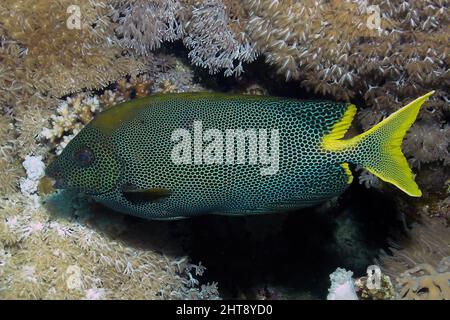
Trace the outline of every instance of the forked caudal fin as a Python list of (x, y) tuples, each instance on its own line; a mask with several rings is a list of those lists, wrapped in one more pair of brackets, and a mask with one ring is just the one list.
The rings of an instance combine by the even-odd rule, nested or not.
[(359, 135), (347, 140), (342, 139), (349, 127), (357, 109), (354, 105), (350, 105), (341, 120), (335, 124), (331, 132), (323, 138), (322, 146), (325, 150), (330, 151), (348, 154), (348, 162), (360, 165), (373, 174), (385, 181), (393, 184), (406, 193), (411, 196), (420, 197), (422, 194), (414, 179), (412, 172), (401, 150), (401, 143), (407, 131), (415, 121), (421, 106), (434, 92), (434, 90), (418, 98), (404, 107), (395, 112), (385, 119), (367, 131)]

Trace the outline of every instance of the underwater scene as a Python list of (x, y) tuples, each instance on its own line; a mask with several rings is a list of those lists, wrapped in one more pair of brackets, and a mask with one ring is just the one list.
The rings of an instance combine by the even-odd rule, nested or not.
[(0, 300), (375, 300), (450, 300), (450, 0), (0, 0)]

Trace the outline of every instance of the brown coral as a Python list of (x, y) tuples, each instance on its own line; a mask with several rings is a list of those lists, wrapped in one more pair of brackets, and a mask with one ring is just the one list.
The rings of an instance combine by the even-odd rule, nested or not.
[[(141, 70), (144, 66), (130, 57), (122, 56), (120, 47), (109, 46), (108, 39), (113, 31), (110, 23), (107, 17), (108, 9), (105, 3), (66, 0), (50, 1), (43, 0), (35, 1), (30, 5), (29, 1), (19, 1), (5, 0), (0, 3), (0, 28), (9, 42), (20, 44), (20, 59), (14, 63), (20, 63), (20, 68), (25, 70), (16, 77), (16, 86), (26, 86), (37, 89), (40, 93), (47, 93), (54, 96), (60, 96), (86, 88), (99, 88), (127, 74)], [(80, 18), (80, 26), (69, 27), (70, 19), (75, 13), (69, 10), (76, 7)]]
[(234, 5), (232, 1), (225, 2), (220, 0), (207, 0), (195, 5), (192, 12), (192, 17), (186, 25), (187, 34), (183, 41), (187, 48), (191, 50), (188, 55), (193, 64), (207, 68), (212, 75), (225, 68), (224, 76), (236, 75), (240, 75), (243, 71), (242, 63), (251, 62), (256, 59), (257, 53), (256, 47), (245, 31), (245, 27), (248, 17), (240, 6)]
[(439, 218), (431, 218), (424, 217), (421, 223), (415, 223), (410, 230), (407, 238), (402, 239), (399, 243), (392, 243), (390, 250), (393, 254), (382, 253), (380, 257), (380, 261), (379, 265), (382, 266), (383, 272), (395, 279), (407, 269), (411, 269), (421, 264), (426, 263), (437, 266), (442, 259), (450, 255), (450, 235), (449, 228), (446, 224), (445, 219)]
[(116, 31), (118, 35), (118, 43), (125, 47), (134, 49), (136, 53), (146, 55), (152, 50), (159, 48), (164, 41), (172, 41), (180, 39), (185, 33), (183, 22), (186, 9), (179, 0), (138, 0), (126, 1), (122, 0), (115, 3), (115, 9), (112, 14), (112, 20), (117, 23)]
[[(200, 286), (196, 276), (201, 276), (205, 268), (201, 264), (193, 265), (170, 244), (172, 240), (163, 225), (155, 226), (145, 222), (133, 223), (132, 233), (122, 215), (112, 216), (87, 205), (87, 201), (76, 196), (67, 194), (48, 199), (48, 207), (33, 206), (25, 196), (17, 195), (8, 200), (0, 199), (0, 299), (151, 299), (216, 298), (218, 294), (216, 284)], [(149, 237), (149, 228), (154, 230)]]
[(450, 264), (447, 262), (450, 261), (450, 257), (445, 257), (440, 263), (436, 269), (429, 264), (426, 263), (418, 265), (413, 268), (403, 272), (397, 280), (400, 291), (399, 298), (407, 300), (450, 300)]

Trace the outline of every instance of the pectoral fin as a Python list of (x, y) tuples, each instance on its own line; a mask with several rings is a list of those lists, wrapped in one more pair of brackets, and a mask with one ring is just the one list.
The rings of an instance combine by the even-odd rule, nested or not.
[(142, 204), (148, 202), (157, 202), (169, 197), (172, 193), (170, 190), (163, 188), (136, 189), (132, 189), (128, 187), (122, 190), (124, 197), (130, 202), (134, 204)]

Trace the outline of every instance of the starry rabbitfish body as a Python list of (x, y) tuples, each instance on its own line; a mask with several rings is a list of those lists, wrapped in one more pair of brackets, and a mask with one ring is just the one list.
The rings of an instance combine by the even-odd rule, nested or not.
[[(404, 134), (413, 123), (421, 106), (432, 92), (415, 100), (366, 132), (350, 139), (343, 139), (356, 112), (355, 106), (351, 104), (326, 101), (305, 101), (272, 97), (197, 93), (157, 95), (135, 100), (115, 106), (99, 115), (80, 132), (68, 145), (58, 159), (47, 168), (47, 174), (57, 179), (60, 188), (73, 189), (90, 194), (95, 200), (118, 211), (151, 219), (171, 219), (209, 213), (237, 215), (273, 212), (281, 209), (308, 207), (324, 201), (341, 194), (353, 179), (348, 164), (360, 165), (380, 178), (395, 185), (412, 196), (421, 196), (420, 192), (400, 148)], [(278, 169), (276, 173), (263, 175), (260, 170), (268, 164), (256, 163), (204, 164), (186, 164), (175, 163), (171, 157), (175, 143), (171, 138), (174, 131), (181, 129), (192, 133), (192, 146), (195, 128), (200, 121), (203, 131), (214, 129), (224, 133), (230, 129), (255, 130), (266, 129), (269, 137), (273, 130), (279, 131), (279, 144)], [(246, 160), (249, 156), (250, 148), (245, 148)], [(202, 141), (201, 146), (206, 147), (209, 141)], [(273, 151), (268, 143), (268, 152)]]

